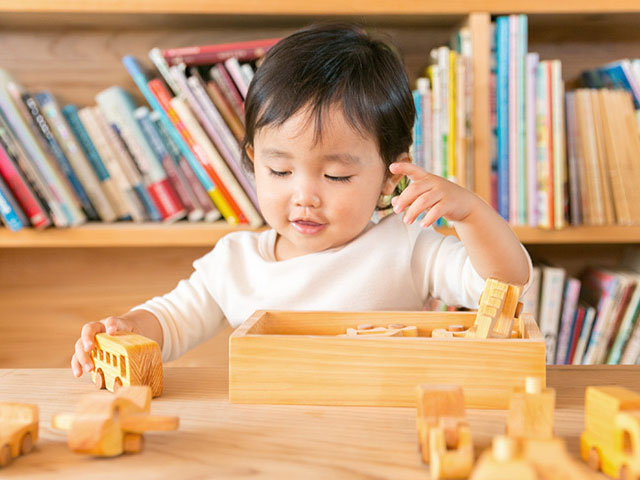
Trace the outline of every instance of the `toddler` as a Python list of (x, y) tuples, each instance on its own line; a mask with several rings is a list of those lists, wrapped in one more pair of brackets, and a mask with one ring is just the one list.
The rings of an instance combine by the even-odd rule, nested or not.
[[(422, 310), (430, 295), (448, 304), (476, 308), (486, 277), (496, 277), (505, 282), (524, 285), (530, 277), (531, 263), (528, 255), (504, 220), (476, 194), (413, 165), (409, 155), (415, 111), (411, 91), (401, 61), (391, 48), (353, 25), (316, 25), (287, 36), (269, 51), (249, 87), (245, 105), (246, 133), (243, 149), (244, 161), (254, 173), (259, 205), (270, 230), (260, 232), (238, 231), (223, 237), (209, 253), (194, 262), (194, 272), (166, 295), (152, 299), (122, 315), (84, 324), (70, 365), (76, 378), (94, 369), (90, 355), (98, 332), (133, 331), (159, 342), (164, 362), (175, 359), (216, 333), (225, 319), (236, 328), (256, 310)], [(410, 179), (409, 186), (391, 201), (394, 213), (375, 223), (370, 219), (382, 200), (393, 194), (404, 175)], [(453, 223), (459, 238), (438, 234), (431, 226), (440, 216)]]

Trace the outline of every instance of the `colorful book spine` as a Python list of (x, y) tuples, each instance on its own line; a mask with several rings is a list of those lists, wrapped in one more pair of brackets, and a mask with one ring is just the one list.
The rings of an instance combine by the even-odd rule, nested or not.
[(537, 203), (538, 217), (538, 226), (547, 229), (552, 228), (552, 213), (549, 207), (549, 198), (553, 199), (552, 192), (552, 177), (549, 171), (549, 166), (553, 159), (549, 157), (550, 129), (551, 131), (549, 120), (550, 116), (549, 103), (549, 85), (547, 71), (548, 62), (544, 61), (540, 61), (538, 66), (536, 82), (537, 96), (537, 121), (536, 123), (537, 135), (536, 155), (537, 159), (537, 189), (538, 199)]
[(432, 113), (433, 117), (432, 122), (432, 150), (431, 154), (432, 162), (432, 173), (439, 176), (444, 176), (444, 166), (442, 162), (442, 154), (443, 144), (441, 130), (442, 95), (441, 95), (439, 67), (436, 65), (430, 65), (427, 70), (432, 87)]
[(252, 227), (257, 227), (263, 225), (263, 220), (246, 195), (223, 160), (214, 147), (189, 108), (185, 97), (176, 97), (171, 100), (171, 105), (184, 125), (187, 131), (193, 139), (195, 145), (202, 149), (204, 154), (208, 161), (208, 171), (211, 173), (217, 184), (222, 186), (231, 200), (230, 204), (235, 208), (237, 206), (239, 213), (239, 217), (243, 223), (249, 223)]
[(509, 29), (508, 94), (508, 102), (509, 156), (509, 222), (515, 225), (518, 225), (519, 195), (519, 186), (518, 181), (519, 177), (518, 148), (519, 143), (518, 88), (518, 15), (511, 15), (508, 17)]
[(551, 96), (553, 144), (552, 148), (553, 162), (553, 186), (554, 228), (564, 228), (566, 224), (565, 219), (568, 206), (565, 194), (567, 186), (565, 132), (564, 97), (564, 85), (562, 79), (561, 64), (560, 60), (553, 60), (550, 62), (551, 72)]
[(244, 118), (244, 102), (242, 97), (228, 72), (223, 64), (217, 64), (212, 67), (209, 72), (210, 77), (220, 88), (228, 102), (230, 103), (234, 111), (239, 118)]
[(221, 218), (220, 212), (214, 205), (212, 199), (208, 194), (191, 167), (174, 142), (166, 128), (160, 112), (153, 110), (150, 115), (150, 119), (154, 124), (166, 150), (180, 170), (191, 188), (198, 205), (204, 210), (204, 220), (207, 222), (212, 222)]
[(517, 126), (516, 138), (517, 160), (517, 225), (525, 225), (528, 223), (527, 218), (527, 195), (526, 130), (526, 58), (528, 46), (528, 23), (526, 15), (516, 15), (517, 27), (517, 34), (516, 71), (517, 83), (516, 90)]
[(136, 107), (131, 98), (124, 90), (116, 86), (107, 89), (99, 93), (96, 97), (97, 102), (109, 123), (116, 125), (128, 147), (135, 159), (137, 164), (144, 176), (144, 183), (151, 199), (158, 209), (163, 221), (172, 222), (185, 217), (187, 213), (154, 151), (150, 145), (134, 116), (134, 112)]
[(0, 219), (2, 219), (4, 224), (12, 231), (18, 231), (29, 225), (28, 224), (28, 220), (20, 208), (18, 204), (4, 180), (0, 176)]
[(596, 314), (596, 308), (589, 305), (586, 308), (583, 325), (579, 335), (579, 337), (572, 362), (573, 365), (579, 365), (583, 364), (584, 354), (591, 337), (592, 332)]
[(635, 364), (638, 358), (640, 358), (640, 322), (636, 317), (635, 325), (633, 329), (630, 337), (623, 351), (623, 353), (619, 363), (626, 365)]
[(541, 296), (540, 319), (540, 330), (545, 339), (546, 347), (546, 358), (548, 365), (554, 362), (557, 343), (558, 329), (562, 307), (562, 301), (563, 287), (566, 273), (564, 269), (555, 267), (545, 266), (542, 270), (542, 285)]
[(9, 189), (12, 193), (20, 207), (27, 217), (30, 224), (39, 229), (45, 228), (51, 224), (50, 220), (43, 205), (38, 197), (32, 190), (28, 182), (20, 170), (15, 160), (1, 141), (0, 143), (0, 175)]
[(539, 57), (538, 53), (527, 53), (526, 58), (526, 103), (525, 108), (526, 126), (525, 130), (526, 142), (526, 186), (527, 224), (534, 227), (538, 227), (537, 190), (537, 174), (536, 135), (537, 131), (536, 126), (537, 115), (536, 104), (536, 82)]
[(200, 221), (204, 216), (204, 211), (199, 204), (186, 179), (177, 165), (173, 160), (164, 146), (161, 138), (155, 126), (151, 120), (148, 107), (143, 106), (138, 108), (134, 111), (134, 115), (154, 151), (156, 157), (160, 159), (163, 166), (182, 203), (189, 212), (188, 217), (188, 221)]
[(227, 71), (233, 80), (235, 85), (243, 100), (246, 98), (248, 90), (248, 84), (242, 72), (240, 64), (236, 58), (232, 57), (223, 62)]
[(497, 188), (498, 212), (507, 222), (510, 218), (510, 192), (509, 183), (510, 179), (509, 146), (510, 142), (509, 137), (510, 133), (509, 128), (509, 38), (509, 18), (505, 16), (497, 17), (496, 24), (497, 62), (496, 71), (497, 133)]
[(62, 113), (77, 142), (96, 175), (105, 194), (109, 202), (113, 207), (117, 217), (124, 220), (131, 219), (126, 202), (122, 193), (118, 188), (115, 181), (111, 176), (78, 115), (78, 111), (75, 105), (71, 104), (62, 107)]
[[(158, 80), (152, 80), (148, 83), (148, 87), (171, 122), (173, 127), (180, 135), (192, 156), (194, 163), (199, 165), (215, 187), (212, 198), (215, 204), (225, 219), (231, 224), (248, 223), (240, 209), (233, 200), (211, 166), (205, 152), (195, 141), (176, 112), (171, 104), (171, 97), (162, 83)], [(194, 168), (194, 164), (190, 160), (190, 165)]]
[(229, 58), (236, 58), (240, 61), (250, 61), (265, 55), (268, 50), (280, 40), (280, 38), (242, 42), (212, 45), (196, 46), (175, 48), (163, 50), (162, 54), (166, 60), (171, 65), (176, 65), (183, 63), (190, 65), (204, 65), (222, 62)]
[(173, 91), (176, 96), (183, 92), (181, 92), (179, 87), (171, 76), (169, 72), (169, 68), (170, 66), (162, 54), (162, 51), (158, 48), (154, 48), (149, 51), (148, 56), (169, 87)]
[[(607, 364), (614, 365), (621, 363), (624, 349), (631, 336), (633, 329), (637, 322), (638, 315), (640, 314), (640, 283), (636, 283), (633, 293), (626, 309), (617, 334), (607, 359)], [(640, 281), (640, 277), (636, 276), (636, 282)]]
[(78, 145), (65, 120), (53, 96), (48, 92), (40, 92), (35, 94), (35, 98), (51, 127), (52, 131), (78, 179), (85, 189), (92, 204), (103, 222), (114, 222), (117, 217), (114, 208), (105, 194), (95, 173)]
[[(174, 123), (178, 120), (169, 103), (170, 97), (169, 93), (160, 81), (148, 81), (136, 59), (130, 56), (125, 56), (122, 61), (132, 78), (151, 107), (160, 113), (165, 130), (169, 133), (171, 139), (177, 146), (217, 208), (227, 221), (232, 224), (238, 224), (239, 220), (220, 191), (219, 187), (215, 184), (198, 160), (185, 139)], [(155, 86), (155, 91), (152, 91), (151, 86)]]
[(564, 364), (570, 347), (571, 339), (571, 332), (575, 319), (581, 283), (580, 280), (573, 278), (568, 278), (565, 285), (564, 298), (562, 312), (560, 322), (560, 330), (558, 336), (558, 341), (555, 359), (555, 364)]
[(424, 168), (424, 163), (422, 147), (422, 128), (423, 124), (422, 119), (422, 104), (421, 93), (419, 89), (414, 89), (412, 93), (413, 100), (416, 112), (413, 129), (413, 143), (411, 147), (411, 152), (413, 159), (413, 163), (422, 168)]
[(451, 181), (458, 183), (457, 171), (457, 167), (455, 162), (456, 154), (455, 148), (457, 135), (456, 128), (455, 114), (456, 110), (455, 100), (456, 96), (455, 87), (455, 78), (456, 52), (449, 50), (447, 67), (448, 105), (447, 120), (448, 136), (447, 140), (448, 144), (446, 161), (447, 163), (447, 178)]
[(206, 88), (209, 95), (214, 104), (224, 119), (229, 128), (238, 142), (242, 142), (244, 139), (245, 132), (243, 120), (237, 117), (231, 106), (222, 93), (219, 86), (214, 81), (210, 81), (206, 83)]
[(432, 115), (430, 82), (428, 78), (423, 77), (418, 80), (418, 89), (420, 93), (420, 97), (422, 102), (421, 108), (422, 114), (422, 126), (421, 130), (422, 136), (422, 159), (424, 168), (429, 172), (434, 172), (432, 148)]
[(586, 312), (586, 307), (583, 305), (579, 305), (577, 309), (574, 321), (572, 326), (570, 338), (570, 346), (565, 359), (563, 363), (569, 365), (573, 364), (573, 360), (580, 335), (584, 321)]
[(590, 365), (595, 364), (603, 341), (607, 323), (614, 308), (614, 298), (619, 287), (620, 279), (617, 275), (600, 270), (591, 269), (585, 276), (583, 283), (587, 297), (591, 303), (597, 304), (597, 311), (592, 330), (591, 335), (582, 360), (582, 364)]

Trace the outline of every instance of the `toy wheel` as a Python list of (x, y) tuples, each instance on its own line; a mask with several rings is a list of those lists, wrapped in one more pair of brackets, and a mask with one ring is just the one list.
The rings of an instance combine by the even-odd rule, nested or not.
[(113, 392), (116, 393), (123, 385), (122, 381), (118, 376), (114, 381), (113, 388)]
[(0, 450), (0, 466), (4, 466), (8, 464), (11, 460), (12, 459), (11, 455), (11, 451), (9, 445), (4, 445)]
[(144, 444), (144, 438), (142, 434), (130, 433), (124, 434), (123, 443), (123, 449), (124, 453), (137, 453), (143, 450)]
[(98, 369), (95, 374), (95, 378), (94, 380), (96, 387), (96, 388), (100, 390), (105, 388), (105, 380), (103, 371), (100, 369)]
[(599, 471), (601, 467), (601, 460), (600, 455), (598, 451), (595, 447), (592, 447), (589, 452), (587, 463), (590, 468), (596, 471)]
[(27, 433), (23, 436), (21, 444), (21, 454), (27, 454), (32, 451), (33, 445), (33, 439), (31, 433)]
[(628, 465), (624, 465), (620, 468), (619, 472), (618, 477), (619, 480), (632, 480), (631, 474), (630, 473)]

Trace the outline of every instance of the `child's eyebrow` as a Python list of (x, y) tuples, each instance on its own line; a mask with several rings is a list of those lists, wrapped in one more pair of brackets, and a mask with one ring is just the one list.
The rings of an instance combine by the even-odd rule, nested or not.
[(331, 161), (336, 161), (342, 163), (349, 164), (347, 165), (356, 164), (360, 164), (360, 158), (352, 154), (348, 153), (337, 153), (335, 154), (329, 154), (324, 156), (324, 159)]

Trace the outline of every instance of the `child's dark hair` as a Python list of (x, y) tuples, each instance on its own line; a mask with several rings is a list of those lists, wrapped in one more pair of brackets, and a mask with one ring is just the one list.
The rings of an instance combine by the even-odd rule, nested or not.
[(246, 146), (253, 147), (254, 137), (260, 128), (270, 125), (281, 125), (302, 108), (310, 106), (309, 114), (315, 119), (316, 139), (321, 136), (323, 115), (334, 104), (339, 106), (347, 119), (356, 129), (365, 134), (373, 134), (377, 142), (380, 154), (387, 167), (401, 154), (409, 151), (415, 114), (415, 108), (407, 77), (400, 59), (391, 47), (382, 41), (371, 38), (361, 27), (350, 24), (316, 24), (296, 32), (283, 39), (270, 49), (251, 82), (245, 102), (246, 132), (242, 148), (244, 165), (252, 171), (253, 167), (246, 153)]

